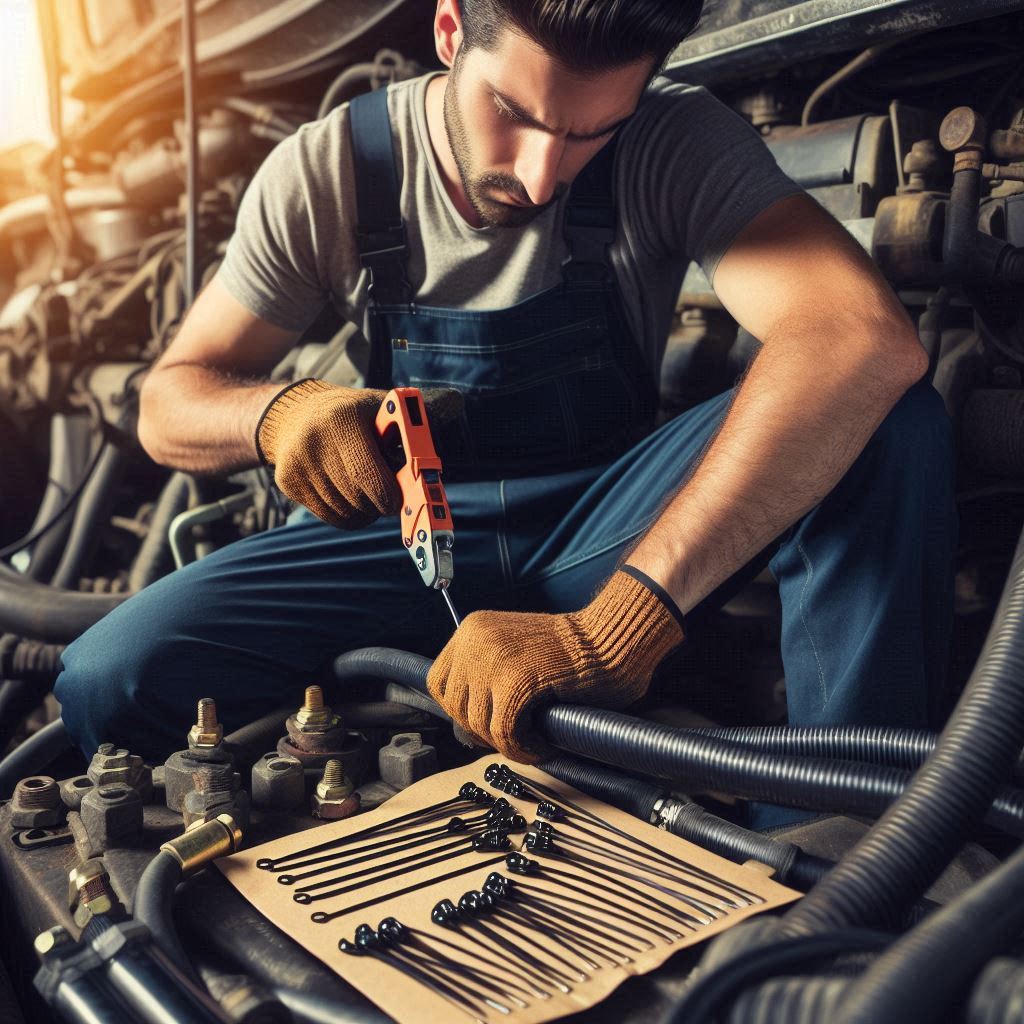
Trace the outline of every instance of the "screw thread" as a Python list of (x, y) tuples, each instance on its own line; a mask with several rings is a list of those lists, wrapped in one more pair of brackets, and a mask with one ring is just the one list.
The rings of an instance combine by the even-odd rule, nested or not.
[(80, 888), (78, 898), (80, 904), (106, 894), (106, 884), (103, 876), (98, 876), (87, 880)]
[(218, 766), (209, 766), (203, 765), (192, 773), (194, 787), (197, 792), (206, 794), (229, 793), (233, 790), (233, 775), (231, 771), (224, 771)]
[(218, 724), (215, 700), (211, 698), (203, 698), (198, 701), (197, 716), (197, 725), (201, 731), (213, 731)]
[(305, 689), (305, 694), (303, 710), (308, 711), (318, 711), (324, 709), (324, 704), (322, 688), (318, 685), (311, 685)]
[(48, 777), (35, 777), (23, 780), (16, 786), (20, 805), (25, 808), (48, 808), (55, 807), (59, 801), (59, 791), (55, 781)]
[(334, 786), (343, 784), (345, 780), (345, 775), (343, 766), (340, 760), (332, 759), (327, 762), (325, 767), (322, 781), (325, 785)]

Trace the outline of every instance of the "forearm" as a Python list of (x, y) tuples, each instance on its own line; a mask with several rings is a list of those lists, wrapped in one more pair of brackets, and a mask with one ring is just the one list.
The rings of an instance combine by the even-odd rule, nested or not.
[(923, 358), (914, 339), (898, 328), (898, 343), (887, 348), (885, 338), (870, 344), (851, 336), (849, 346), (833, 334), (832, 347), (825, 353), (803, 327), (799, 332), (781, 333), (764, 346), (746, 377), (719, 432), (694, 473), (628, 557), (629, 562), (663, 585), (685, 614), (825, 497), (851, 466), (883, 418), (923, 370)]
[(164, 368), (158, 364), (147, 379), (141, 393), (139, 432), (140, 441), (147, 452), (158, 463), (191, 473), (226, 473), (254, 466), (258, 461), (255, 442), (257, 424), (264, 409), (284, 385), (279, 382), (249, 382), (230, 378), (210, 368), (188, 363), (178, 363)]

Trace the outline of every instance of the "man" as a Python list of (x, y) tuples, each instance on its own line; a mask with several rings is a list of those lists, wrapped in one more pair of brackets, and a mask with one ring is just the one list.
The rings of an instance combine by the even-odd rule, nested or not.
[[(449, 69), (356, 101), (298, 132), (271, 155), (249, 188), (225, 262), (144, 384), (139, 438), (156, 461), (195, 473), (232, 471), (266, 461), (283, 491), (305, 507), (288, 525), (227, 547), (146, 589), (68, 648), (57, 690), (68, 729), (87, 753), (109, 738), (156, 758), (178, 745), (197, 697), (212, 696), (230, 727), (283, 702), (338, 651), (378, 643), (437, 655), (429, 690), (470, 734), (516, 759), (533, 760), (544, 750), (529, 713), (553, 700), (622, 707), (643, 694), (658, 663), (683, 640), (691, 612), (760, 554), (770, 557), (784, 605), (782, 644), (791, 722), (925, 724), (928, 689), (941, 675), (950, 602), (951, 513), (948, 428), (937, 395), (919, 381), (928, 363), (901, 304), (847, 232), (781, 173), (753, 130), (701, 89), (648, 82), (700, 13), (697, 0), (438, 0), (434, 26), (437, 55)], [(422, 586), (398, 537), (398, 493), (371, 426), (381, 395), (318, 382), (262, 383), (328, 299), (369, 332), (373, 345), (369, 383), (457, 387), (466, 403), (457, 420), (438, 431), (456, 529), (454, 596), (466, 617), (454, 636), (440, 596)], [(654, 381), (684, 269), (692, 258), (701, 264), (724, 305), (764, 346), (740, 387), (653, 430)]]

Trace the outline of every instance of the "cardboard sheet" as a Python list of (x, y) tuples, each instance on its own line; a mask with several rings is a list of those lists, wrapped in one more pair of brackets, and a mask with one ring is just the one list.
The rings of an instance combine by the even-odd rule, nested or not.
[[(526, 878), (508, 872), (500, 853), (466, 851), (427, 867), (399, 866), (395, 878), (359, 887), (345, 894), (301, 905), (292, 899), (297, 887), (374, 867), (384, 872), (389, 864), (426, 850), (423, 846), (321, 874), (289, 886), (277, 883), (278, 873), (255, 867), (260, 858), (276, 859), (455, 796), (463, 782), (473, 782), (497, 796), (504, 795), (484, 784), (484, 768), (501, 759), (491, 754), (470, 765), (420, 781), (371, 812), (286, 837), (217, 861), (222, 873), (261, 913), (402, 1024), (417, 1024), (425, 1020), (501, 1020), (516, 1024), (540, 1024), (596, 1005), (628, 977), (655, 969), (679, 949), (698, 943), (752, 915), (797, 899), (800, 894), (774, 882), (756, 865), (737, 865), (590, 797), (532, 767), (508, 763), (525, 780), (537, 780), (624, 831), (721, 880), (725, 887), (667, 867), (679, 879), (692, 879), (694, 886), (685, 886), (595, 852), (564, 845), (561, 849), (599, 860), (618, 885), (631, 886), (697, 920), (690, 927), (674, 925), (668, 915), (637, 908), (585, 883), (586, 868), (562, 858), (537, 856), (541, 872)], [(513, 992), (526, 1007), (499, 995), (496, 999), (512, 1011), (506, 1014), (482, 1005), (471, 1013), (378, 959), (339, 952), (339, 939), (353, 939), (356, 926), (367, 921), (373, 928), (390, 915), (427, 937), (452, 941), (467, 951), (464, 957), (446, 948), (446, 955), (515, 982), (516, 958), (497, 954), (475, 929), (453, 931), (430, 922), (431, 908), (445, 897), (457, 904), (462, 893), (480, 888), (489, 872), (496, 871), (538, 894), (546, 888), (568, 894), (551, 876), (545, 881), (545, 868), (572, 872), (576, 883), (593, 893), (585, 906), (565, 903), (565, 912), (607, 948), (626, 952), (632, 961), (613, 968), (595, 947), (583, 952), (599, 969), (585, 969), (585, 980), (571, 979), (568, 992), (552, 990), (549, 998), (538, 998), (519, 985)], [(564, 960), (582, 967), (581, 959), (555, 943), (553, 933), (540, 937), (540, 948), (527, 943), (486, 916), (482, 920), (515, 944), (569, 976)], [(596, 838), (555, 823), (556, 832), (598, 845), (610, 853), (637, 856), (603, 844), (609, 834), (598, 829)], [(536, 802), (507, 797), (530, 824), (536, 817)], [(627, 877), (638, 873), (693, 901), (689, 903)], [(313, 923), (312, 913), (342, 914), (325, 923)], [(605, 913), (610, 910), (634, 918), (630, 925)], [(364, 909), (348, 909), (380, 897), (389, 897)], [(487, 809), (455, 810), (464, 819)], [(340, 882), (310, 892), (315, 895), (343, 886)], [(437, 882), (444, 874), (465, 868), (463, 874)], [(523, 835), (512, 835), (513, 849), (521, 848)], [(417, 888), (403, 897), (389, 895), (411, 886)], [(730, 886), (746, 891), (750, 897), (737, 898)], [(375, 841), (369, 837), (352, 842), (354, 848)], [(600, 928), (616, 938), (599, 939)]]

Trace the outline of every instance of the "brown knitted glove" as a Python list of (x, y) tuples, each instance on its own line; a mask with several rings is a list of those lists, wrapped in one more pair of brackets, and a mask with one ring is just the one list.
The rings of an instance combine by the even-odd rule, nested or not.
[(659, 596), (626, 568), (615, 573), (592, 602), (579, 612), (560, 614), (478, 611), (467, 616), (439, 655), (428, 675), (428, 691), (461, 727), (514, 761), (533, 763), (549, 752), (531, 726), (529, 714), (552, 703), (580, 703), (612, 708), (624, 707), (644, 695), (657, 664), (684, 639), (681, 619), (670, 598)]
[[(331, 525), (349, 529), (363, 528), (381, 515), (398, 513), (402, 497), (395, 473), (382, 453), (374, 422), (387, 391), (347, 388), (316, 379), (306, 379), (286, 387), (267, 405), (257, 426), (256, 447), (262, 461), (275, 467), (275, 480), (281, 491)], [(442, 388), (422, 391), (429, 422), (435, 426), (457, 419), (464, 405), (461, 393), (454, 389)]]
[(378, 444), (374, 420), (386, 391), (341, 387), (311, 378), (284, 389), (268, 405), (257, 428), (257, 448), (264, 460), (275, 467), (275, 480), (281, 491), (329, 524), (350, 530), (366, 526), (381, 515), (398, 513), (402, 497), (394, 471), (389, 467)]

